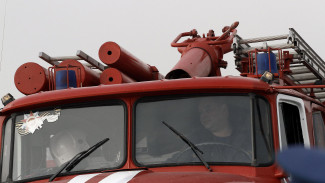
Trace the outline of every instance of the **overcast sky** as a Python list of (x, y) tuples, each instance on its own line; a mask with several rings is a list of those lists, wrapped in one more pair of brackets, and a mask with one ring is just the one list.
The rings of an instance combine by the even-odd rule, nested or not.
[[(176, 64), (180, 57), (177, 49), (170, 47), (170, 43), (179, 33), (197, 29), (200, 35), (207, 33), (209, 29), (214, 29), (216, 34), (220, 36), (222, 27), (231, 24), (235, 21), (239, 21), (238, 35), (245, 38), (287, 34), (290, 27), (294, 28), (325, 61), (325, 36), (325, 0), (274, 0), (270, 1), (256, 0), (233, 0), (229, 1), (203, 0), (198, 1), (190, 0), (165, 0), (161, 1), (147, 0), (113, 0), (92, 0), (0, 0), (0, 40), (3, 45), (3, 49), (0, 76), (0, 98), (7, 93), (12, 93), (16, 99), (23, 96), (16, 88), (14, 82), (14, 75), (17, 68), (25, 62), (36, 62), (47, 68), (51, 66), (38, 57), (38, 53), (42, 51), (52, 56), (70, 56), (75, 55), (77, 50), (82, 50), (94, 58), (98, 60), (98, 50), (105, 41), (114, 41), (143, 61), (158, 68), (160, 72), (164, 75)], [(228, 62), (228, 69), (221, 72), (225, 75), (238, 75), (234, 65), (233, 53), (229, 53), (224, 59)], [(6, 16), (5, 15), (5, 1), (7, 1)], [(5, 28), (3, 33), (4, 24)]]

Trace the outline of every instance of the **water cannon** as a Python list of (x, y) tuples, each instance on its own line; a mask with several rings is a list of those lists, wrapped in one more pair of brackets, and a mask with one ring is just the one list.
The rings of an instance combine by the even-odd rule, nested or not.
[[(231, 51), (231, 46), (234, 38), (236, 34), (236, 28), (239, 24), (239, 22), (234, 22), (231, 26), (227, 26), (222, 29), (223, 33), (221, 36), (215, 36), (214, 31), (210, 30), (207, 34), (207, 36), (203, 35), (202, 37), (198, 35), (197, 31), (194, 29), (189, 32), (185, 32), (178, 35), (171, 44), (172, 47), (177, 47), (179, 52), (182, 54), (181, 58), (171, 71), (166, 75), (166, 79), (174, 79), (183, 78), (198, 77), (221, 76), (220, 68), (227, 68), (227, 62), (223, 60), (223, 55)], [(182, 38), (189, 36), (192, 37), (180, 43), (177, 42)]]

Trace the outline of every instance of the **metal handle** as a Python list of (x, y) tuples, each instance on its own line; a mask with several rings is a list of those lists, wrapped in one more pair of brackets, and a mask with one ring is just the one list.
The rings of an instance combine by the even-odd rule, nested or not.
[[(239, 21), (235, 21), (221, 36), (217, 37), (213, 37), (206, 39), (209, 40), (214, 40), (212, 41), (208, 41), (204, 42), (207, 43), (209, 45), (218, 45), (225, 44), (229, 43), (229, 40), (232, 40), (236, 34), (236, 32), (237, 32), (235, 28), (239, 25)], [(171, 44), (172, 47), (187, 47), (192, 42), (182, 43), (177, 43), (180, 39), (181, 38), (187, 36), (198, 37), (197, 32), (194, 28), (191, 32), (185, 32), (180, 34), (175, 38)], [(225, 39), (230, 32), (232, 32), (232, 36), (231, 34), (228, 39)]]

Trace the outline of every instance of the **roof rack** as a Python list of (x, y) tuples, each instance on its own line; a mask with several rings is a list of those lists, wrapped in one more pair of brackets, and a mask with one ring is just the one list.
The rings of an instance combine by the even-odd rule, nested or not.
[(53, 66), (58, 65), (61, 63), (58, 61), (61, 61), (70, 59), (75, 60), (82, 60), (86, 61), (89, 65), (87, 65), (88, 67), (100, 70), (100, 71), (104, 71), (106, 67), (102, 64), (87, 54), (80, 50), (77, 50), (76, 56), (65, 56), (51, 57), (45, 53), (44, 52), (40, 52), (39, 55), (39, 57)]
[[(262, 50), (264, 51), (269, 48), (276, 49), (280, 49), (289, 53), (290, 57), (290, 62), (288, 63), (287, 70), (283, 70), (283, 76), (279, 78), (279, 85), (298, 86), (302, 87), (296, 87), (297, 90), (303, 93), (319, 100), (324, 103), (325, 99), (325, 89), (321, 88), (313, 89), (306, 86), (317, 85), (321, 85), (325, 84), (325, 62), (321, 58), (303, 39), (293, 28), (289, 28), (289, 34), (274, 36), (263, 37), (248, 39), (242, 39), (240, 36), (236, 35), (232, 47), (236, 58), (235, 63), (239, 71), (243, 74), (246, 71), (243, 69), (245, 62), (248, 62), (250, 54), (249, 53), (255, 50)], [(281, 58), (281, 57), (275, 53), (278, 67), (280, 67), (285, 58)], [(285, 40), (285, 42), (280, 44), (268, 45), (268, 42), (273, 41), (279, 41), (281, 40)], [(252, 43), (263, 43), (262, 46), (252, 46)]]

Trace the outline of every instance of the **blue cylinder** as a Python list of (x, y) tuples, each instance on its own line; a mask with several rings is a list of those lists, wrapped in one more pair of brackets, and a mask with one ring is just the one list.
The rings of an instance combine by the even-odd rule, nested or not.
[(56, 77), (55, 75), (56, 85), (56, 90), (64, 89), (68, 88), (67, 83), (67, 72), (68, 74), (69, 84), (69, 88), (72, 87), (77, 87), (77, 83), (76, 74), (74, 70), (58, 70), (60, 71), (56, 71)]
[[(276, 61), (276, 57), (274, 53), (270, 52), (271, 53), (264, 53), (257, 54), (257, 60), (258, 70), (258, 74), (262, 74), (266, 71), (268, 71), (272, 73), (278, 73), (277, 65)], [(271, 72), (269, 69), (269, 62), (271, 65)], [(269, 60), (269, 55), (270, 54), (270, 63)]]

